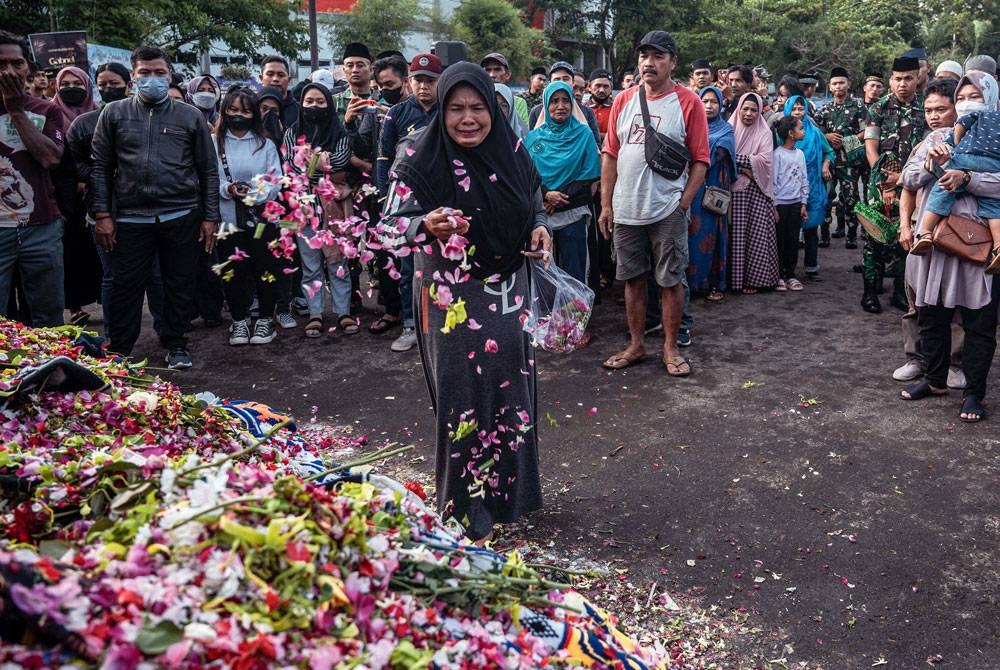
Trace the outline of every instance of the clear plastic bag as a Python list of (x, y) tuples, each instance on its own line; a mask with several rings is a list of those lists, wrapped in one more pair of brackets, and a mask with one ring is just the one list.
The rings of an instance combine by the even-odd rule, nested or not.
[(547, 271), (542, 260), (531, 259), (531, 286), (528, 304), (522, 317), (522, 329), (530, 335), (532, 345), (554, 353), (569, 353), (587, 342), (586, 330), (592, 311), (595, 294), (588, 286), (580, 282), (552, 263)]

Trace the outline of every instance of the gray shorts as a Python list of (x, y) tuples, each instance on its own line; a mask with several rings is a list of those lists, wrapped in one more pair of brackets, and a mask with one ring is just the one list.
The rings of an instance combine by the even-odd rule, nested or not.
[(647, 225), (614, 225), (613, 236), (617, 266), (616, 279), (629, 280), (654, 270), (655, 281), (660, 287), (669, 288), (682, 282), (689, 262), (688, 241), (689, 215), (679, 207), (664, 219)]

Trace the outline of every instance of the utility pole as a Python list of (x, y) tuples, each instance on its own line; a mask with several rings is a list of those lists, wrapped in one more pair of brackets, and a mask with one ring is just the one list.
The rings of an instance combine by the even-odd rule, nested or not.
[(317, 23), (316, 0), (308, 0), (308, 17), (310, 41), (310, 49), (311, 71), (318, 70), (318, 44)]

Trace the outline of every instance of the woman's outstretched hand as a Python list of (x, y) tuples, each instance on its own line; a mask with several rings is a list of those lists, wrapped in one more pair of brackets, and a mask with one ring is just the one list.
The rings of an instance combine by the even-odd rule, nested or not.
[(469, 222), (460, 210), (444, 207), (440, 207), (425, 215), (423, 225), (429, 234), (441, 240), (447, 241), (454, 234), (465, 235), (469, 229)]

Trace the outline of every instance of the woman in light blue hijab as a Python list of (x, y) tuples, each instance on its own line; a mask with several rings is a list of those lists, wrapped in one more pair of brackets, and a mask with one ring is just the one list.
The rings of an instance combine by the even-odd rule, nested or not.
[(575, 100), (570, 86), (564, 82), (551, 82), (544, 92), (542, 107), (543, 111), (536, 126), (525, 138), (525, 145), (541, 177), (544, 202), (550, 225), (553, 230), (559, 266), (579, 281), (586, 283), (587, 269), (587, 230), (591, 217), (590, 202), (601, 172), (600, 156), (592, 132)]
[(506, 84), (494, 83), (498, 104), (508, 121), (514, 133), (519, 139), (524, 140), (528, 133), (527, 125), (515, 111), (513, 91)]

